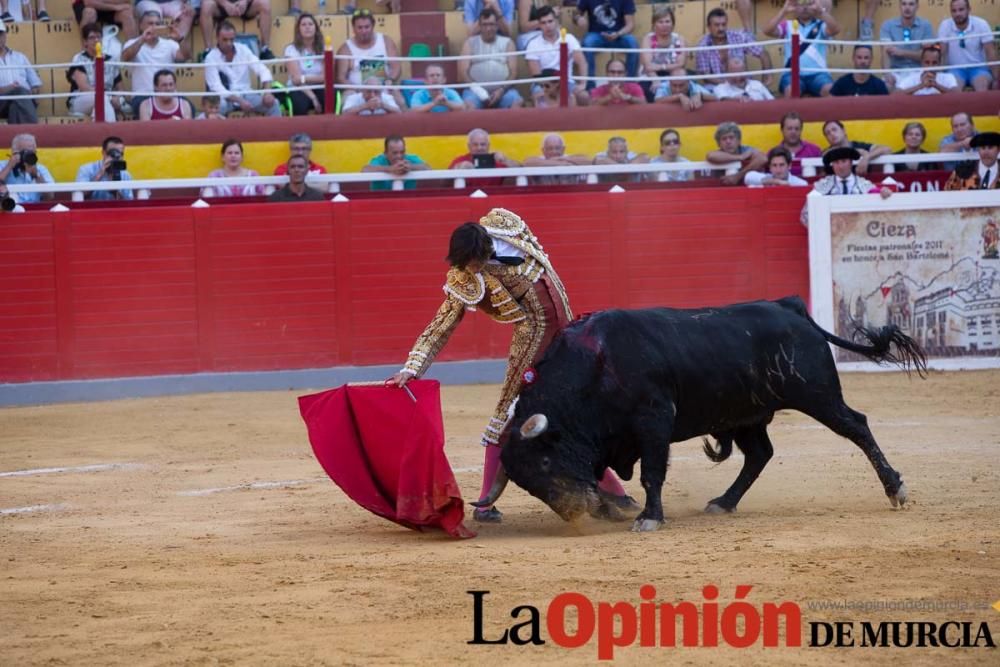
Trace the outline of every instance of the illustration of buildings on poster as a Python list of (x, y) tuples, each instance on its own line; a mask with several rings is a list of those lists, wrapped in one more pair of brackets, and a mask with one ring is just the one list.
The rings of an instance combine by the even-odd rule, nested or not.
[[(876, 328), (892, 322), (918, 341), (929, 358), (1000, 357), (1000, 258), (997, 251), (1000, 208), (975, 207), (943, 210), (835, 213), (831, 219), (833, 298), (836, 334), (851, 340), (858, 325)], [(838, 361), (858, 361), (862, 356), (838, 349)]]

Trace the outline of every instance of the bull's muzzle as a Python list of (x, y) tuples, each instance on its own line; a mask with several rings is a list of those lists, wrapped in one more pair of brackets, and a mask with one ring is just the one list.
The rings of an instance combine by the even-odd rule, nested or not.
[(523, 439), (531, 439), (537, 437), (546, 431), (548, 427), (548, 419), (544, 414), (539, 413), (531, 416), (523, 423), (520, 429), (520, 434)]

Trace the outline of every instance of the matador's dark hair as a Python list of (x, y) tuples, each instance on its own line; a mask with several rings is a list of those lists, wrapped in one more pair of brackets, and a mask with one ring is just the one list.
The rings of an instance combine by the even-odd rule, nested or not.
[(489, 259), (493, 251), (492, 241), (483, 226), (474, 222), (468, 222), (461, 225), (453, 231), (449, 245), (449, 251), (445, 261), (455, 267), (463, 268), (473, 261), (485, 261)]

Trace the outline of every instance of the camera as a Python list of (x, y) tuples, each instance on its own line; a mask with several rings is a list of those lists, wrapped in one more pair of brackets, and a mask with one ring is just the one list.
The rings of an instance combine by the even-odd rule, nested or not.
[(4, 194), (0, 194), (0, 210), (6, 212), (10, 212), (14, 210), (17, 204), (15, 200), (7, 193), (2, 193)]
[(126, 161), (122, 159), (123, 155), (122, 150), (115, 148), (107, 150), (107, 155), (111, 159), (106, 170), (110, 173), (112, 180), (121, 180), (121, 173), (127, 169), (127, 165)]
[(37, 154), (34, 150), (26, 149), (18, 152), (20, 159), (19, 163), (14, 166), (13, 170), (14, 174), (20, 174), (24, 172), (26, 166), (35, 166), (38, 162)]

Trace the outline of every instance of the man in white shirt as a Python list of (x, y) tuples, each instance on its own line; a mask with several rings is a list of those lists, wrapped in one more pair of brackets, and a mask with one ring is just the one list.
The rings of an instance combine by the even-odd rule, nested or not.
[[(539, 8), (537, 13), (541, 34), (527, 45), (525, 57), (531, 75), (537, 77), (545, 70), (559, 71), (560, 35), (560, 23), (553, 9), (547, 5)], [(586, 64), (579, 42), (573, 34), (566, 34), (568, 54), (572, 61), (569, 76), (581, 77), (585, 76)], [(569, 78), (569, 91), (581, 107), (589, 104), (589, 95), (582, 85), (578, 85), (576, 80)], [(541, 86), (535, 83), (532, 87), (532, 96), (534, 100), (543, 94)]]
[(383, 85), (381, 77), (370, 76), (363, 82), (368, 88), (352, 92), (344, 98), (341, 114), (346, 115), (356, 115), (371, 116), (397, 113), (401, 111), (393, 97), (385, 89), (375, 88)]
[(838, 146), (825, 151), (823, 158), (824, 165), (829, 174), (814, 183), (814, 190), (824, 195), (839, 195), (862, 194), (878, 192), (884, 200), (892, 195), (892, 190), (885, 186), (879, 187), (868, 180), (854, 173), (854, 162), (860, 159), (861, 155), (855, 148), (847, 146)]
[(135, 63), (137, 66), (127, 68), (131, 76), (133, 96), (130, 104), (137, 117), (141, 103), (155, 91), (153, 79), (156, 72), (164, 69), (174, 72), (174, 63), (189, 60), (189, 55), (185, 47), (165, 36), (169, 31), (160, 14), (154, 11), (146, 11), (140, 18), (140, 35), (126, 42), (121, 53), (122, 61)]
[(272, 81), (272, 75), (269, 69), (263, 65), (248, 47), (235, 41), (236, 30), (231, 22), (224, 20), (218, 24), (216, 31), (217, 47), (211, 50), (205, 59), (206, 68), (205, 75), (206, 84), (209, 90), (220, 95), (222, 104), (221, 111), (225, 115), (237, 109), (245, 113), (253, 112), (269, 116), (279, 116), (282, 110), (271, 93), (252, 92), (250, 74), (251, 70), (257, 74), (262, 89), (269, 86)]
[[(923, 69), (925, 70), (905, 70), (897, 75), (895, 94), (926, 95), (960, 92), (959, 83), (955, 76), (948, 72)], [(926, 68), (935, 68), (941, 66), (941, 49), (935, 45), (924, 47), (921, 56), (921, 67)]]
[(791, 159), (791, 153), (786, 148), (780, 146), (770, 149), (767, 155), (767, 172), (753, 171), (748, 172), (744, 179), (744, 184), (751, 187), (776, 186), (804, 186), (809, 185), (805, 180), (790, 173)]
[[(971, 86), (975, 91), (984, 91), (990, 89), (991, 85), (1000, 79), (1000, 65), (986, 66), (987, 62), (997, 61), (997, 52), (990, 26), (984, 19), (970, 15), (969, 0), (951, 0), (950, 7), (951, 18), (943, 20), (938, 29), (938, 38), (942, 39), (943, 61), (948, 65), (954, 67), (952, 71), (958, 80), (961, 87)], [(957, 36), (959, 40), (948, 40)]]
[(742, 102), (773, 100), (774, 98), (772, 94), (763, 83), (746, 75), (747, 69), (745, 62), (738, 58), (729, 58), (727, 62), (727, 72), (731, 74), (737, 73), (742, 75), (724, 79), (723, 83), (716, 85), (713, 94), (718, 100), (731, 99), (737, 99)]
[[(7, 25), (0, 21), (0, 68), (11, 68), (9, 69), (0, 69), (0, 95), (9, 96), (25, 96), (36, 94), (40, 91), (42, 83), (27, 57), (23, 53), (7, 48)], [(30, 124), (37, 123), (37, 106), (33, 99), (26, 97), (24, 99), (0, 100), (0, 116), (5, 117), (9, 124)]]

